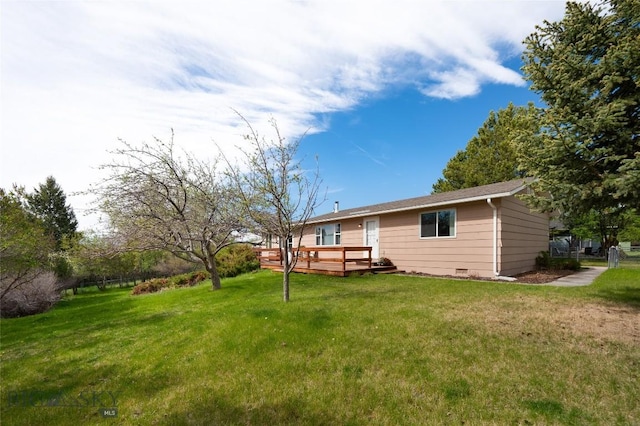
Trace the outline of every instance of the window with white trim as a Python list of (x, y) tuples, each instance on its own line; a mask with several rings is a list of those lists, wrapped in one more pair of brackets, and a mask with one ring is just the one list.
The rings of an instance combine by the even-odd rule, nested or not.
[(321, 225), (316, 227), (316, 234), (315, 234), (317, 246), (326, 246), (341, 245), (341, 224), (329, 224), (327, 225)]
[(456, 209), (451, 209), (449, 210), (445, 210), (423, 213), (420, 216), (420, 238), (427, 238), (455, 237), (456, 223)]

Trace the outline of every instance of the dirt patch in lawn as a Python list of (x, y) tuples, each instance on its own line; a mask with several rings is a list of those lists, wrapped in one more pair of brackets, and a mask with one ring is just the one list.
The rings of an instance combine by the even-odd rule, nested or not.
[(592, 304), (587, 304), (580, 306), (568, 306), (559, 310), (558, 314), (551, 316), (551, 321), (559, 327), (569, 330), (575, 333), (589, 336), (601, 340), (611, 340), (634, 344), (640, 344), (640, 313), (637, 309), (626, 307)]
[(638, 345), (640, 341), (640, 311), (633, 307), (593, 303), (570, 300), (550, 300), (541, 298), (524, 296), (513, 300), (505, 300), (495, 304), (484, 303), (471, 306), (467, 313), (478, 321), (486, 324), (488, 328), (501, 332), (514, 333), (527, 337), (535, 337), (546, 338), (554, 335), (584, 337), (601, 342), (607, 341)]

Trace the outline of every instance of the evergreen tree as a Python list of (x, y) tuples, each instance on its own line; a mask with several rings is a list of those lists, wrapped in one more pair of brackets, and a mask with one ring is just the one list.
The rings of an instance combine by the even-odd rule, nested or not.
[(529, 140), (539, 132), (539, 110), (531, 103), (524, 107), (518, 107), (510, 103), (507, 107), (496, 112), (491, 111), (487, 119), (477, 133), (468, 143), (465, 149), (457, 152), (455, 156), (450, 159), (443, 171), (443, 176), (433, 186), (433, 192), (438, 193), (505, 181), (525, 176), (525, 172), (518, 167), (516, 143), (519, 140)]
[(27, 194), (26, 197), (28, 210), (35, 216), (43, 222), (46, 232), (54, 238), (55, 244), (57, 250), (63, 250), (65, 246), (64, 242), (72, 240), (76, 235), (78, 224), (74, 212), (70, 205), (66, 204), (66, 197), (63, 191), (53, 177), (49, 176), (46, 180), (45, 184), (40, 184), (33, 194)]
[(594, 211), (612, 217), (622, 217), (621, 212), (640, 207), (640, 2), (636, 0), (610, 0), (597, 3), (567, 3), (565, 17), (559, 22), (546, 22), (525, 40), (526, 50), (523, 57), (525, 77), (532, 83), (532, 90), (539, 93), (548, 106), (542, 117), (543, 130), (540, 136), (520, 145), (524, 167), (540, 179), (534, 188), (552, 197), (534, 197), (530, 199), (535, 206), (547, 210), (560, 210), (567, 216), (587, 215)]

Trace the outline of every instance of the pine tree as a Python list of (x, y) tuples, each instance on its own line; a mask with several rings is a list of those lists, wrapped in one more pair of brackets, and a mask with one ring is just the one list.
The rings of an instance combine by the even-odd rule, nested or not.
[(525, 107), (514, 106), (511, 102), (507, 107), (496, 112), (491, 111), (487, 119), (477, 133), (468, 143), (465, 149), (457, 152), (455, 156), (450, 159), (443, 171), (443, 176), (433, 186), (433, 192), (438, 193), (506, 181), (525, 176), (525, 171), (519, 168), (516, 145), (518, 140), (530, 140), (539, 130), (539, 110), (531, 103)]
[(43, 222), (46, 232), (54, 238), (55, 244), (57, 250), (63, 250), (65, 246), (64, 242), (71, 240), (76, 236), (77, 228), (78, 224), (72, 207), (66, 203), (66, 197), (63, 191), (52, 176), (48, 176), (45, 183), (40, 185), (32, 194), (27, 194), (26, 196), (28, 211)]
[(525, 40), (526, 50), (523, 57), (525, 77), (532, 83), (532, 89), (540, 94), (547, 106), (542, 117), (543, 131), (540, 137), (520, 145), (524, 166), (539, 178), (535, 188), (552, 196), (531, 199), (535, 206), (548, 210), (560, 210), (567, 216), (580, 216), (595, 211), (614, 216), (625, 210), (640, 207), (640, 0), (608, 0), (596, 4), (568, 2), (564, 19), (558, 22), (546, 22)]

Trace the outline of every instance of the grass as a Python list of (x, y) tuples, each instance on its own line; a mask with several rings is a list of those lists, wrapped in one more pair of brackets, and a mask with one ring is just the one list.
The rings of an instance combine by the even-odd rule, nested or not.
[[(130, 296), (131, 289), (112, 288), (104, 292), (88, 292), (65, 299), (54, 310), (38, 316), (1, 321), (1, 424), (6, 425), (40, 424), (55, 425), (78, 424), (445, 424), (465, 423), (524, 424), (639, 424), (640, 418), (640, 269), (607, 270), (591, 287), (563, 288), (383, 275), (345, 278), (293, 275), (291, 303), (281, 302), (281, 274), (264, 271), (223, 281), (223, 290), (210, 291), (210, 284), (142, 296)], [(117, 418), (104, 418), (98, 408), (117, 408)]]
[[(606, 259), (598, 258), (581, 258), (580, 262), (582, 266), (600, 266), (607, 267), (608, 263)], [(640, 269), (640, 261), (635, 258), (628, 258), (620, 261), (620, 267), (624, 269)]]

